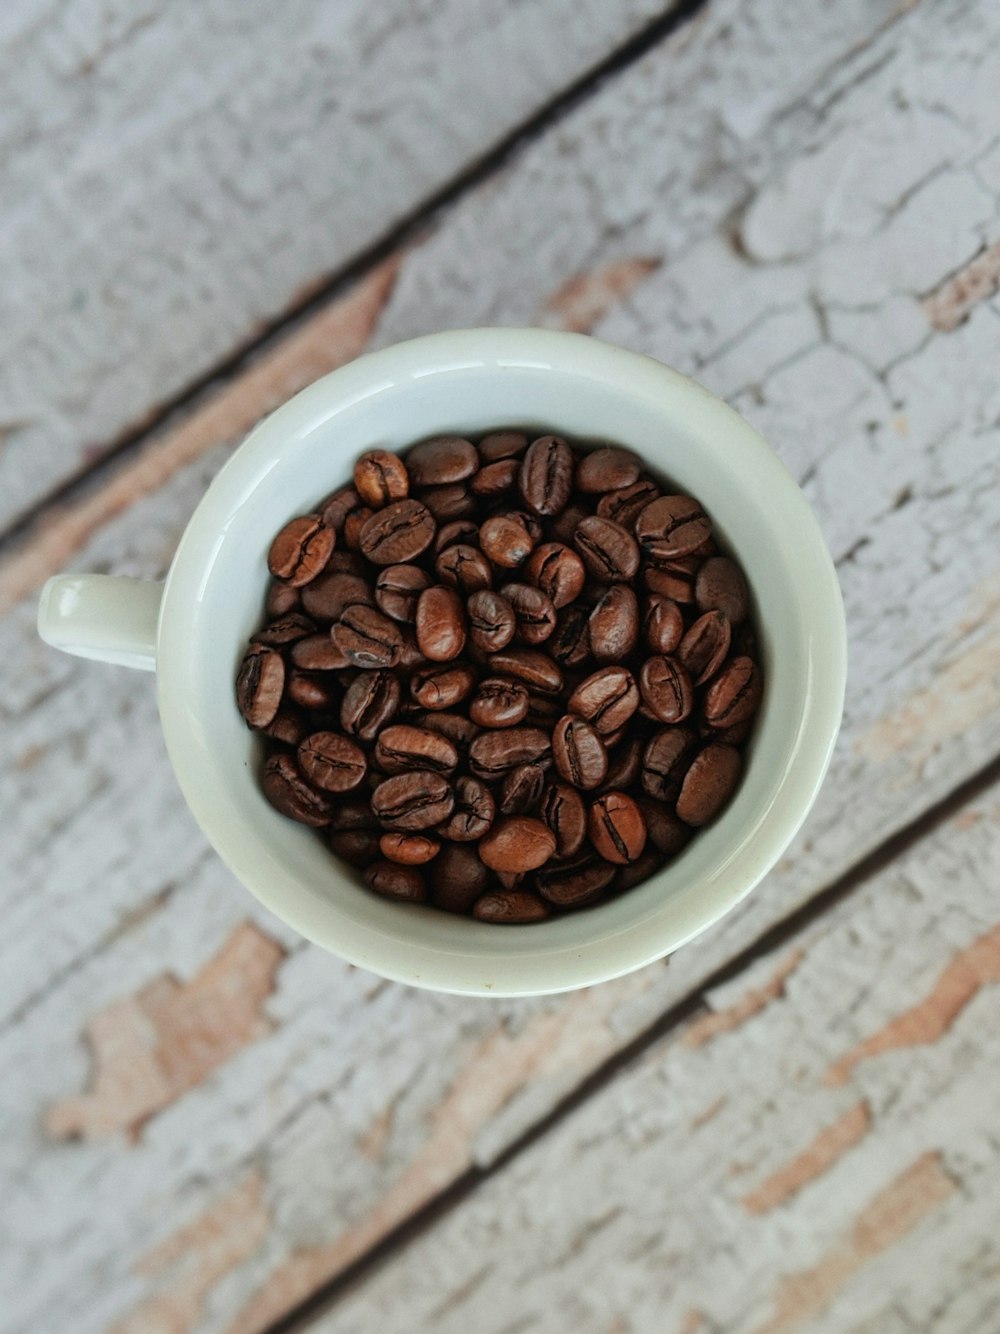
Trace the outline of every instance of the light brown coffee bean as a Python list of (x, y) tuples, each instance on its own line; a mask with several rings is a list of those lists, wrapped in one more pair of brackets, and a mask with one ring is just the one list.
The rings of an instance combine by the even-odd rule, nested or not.
[(564, 780), (578, 788), (589, 790), (600, 786), (606, 776), (608, 764), (607, 753), (598, 733), (591, 725), (578, 716), (567, 714), (557, 723), (552, 736), (552, 756), (557, 771)]
[(469, 762), (474, 774), (487, 781), (494, 781), (501, 778), (510, 769), (520, 764), (541, 761), (547, 757), (551, 748), (551, 739), (549, 734), (541, 728), (518, 726), (499, 730), (491, 729), (481, 732), (469, 745)]
[(658, 594), (648, 594), (646, 601), (646, 611), (643, 628), (647, 645), (654, 654), (670, 654), (676, 650), (684, 634), (684, 619), (679, 605), (671, 599)]
[(397, 775), (386, 779), (375, 788), (371, 800), (372, 811), (385, 829), (392, 831), (418, 832), (431, 828), (447, 819), (454, 807), (454, 794), (448, 781), (441, 774), (418, 770)]
[(380, 566), (394, 565), (413, 561), (432, 543), (436, 530), (435, 520), (428, 508), (417, 499), (409, 498), (391, 503), (367, 519), (360, 532), (360, 549), (367, 559)]
[(275, 582), (271, 584), (267, 593), (265, 607), (268, 617), (276, 619), (287, 615), (299, 609), (301, 605), (299, 591), (288, 585)]
[(377, 609), (360, 604), (353, 604), (345, 609), (340, 619), (331, 631), (331, 638), (354, 666), (366, 669), (394, 667), (399, 660), (402, 644), (402, 636), (398, 625)]
[(626, 583), (615, 583), (606, 592), (591, 612), (588, 623), (588, 636), (592, 654), (599, 662), (619, 663), (632, 654), (639, 639), (640, 621), (638, 603), (635, 592)]
[(528, 437), (520, 431), (508, 430), (491, 433), (479, 441), (478, 450), (482, 464), (487, 465), (502, 460), (519, 458), (526, 451), (528, 444)]
[(721, 611), (708, 611), (698, 618), (686, 632), (677, 650), (677, 659), (685, 667), (697, 688), (712, 678), (721, 667), (729, 651), (731, 636), (730, 622)]
[(749, 591), (745, 576), (739, 566), (728, 557), (714, 556), (705, 561), (698, 571), (695, 586), (695, 600), (702, 611), (721, 611), (733, 626), (744, 621), (749, 613)]
[(410, 693), (415, 701), (427, 710), (446, 710), (454, 708), (470, 695), (475, 686), (476, 680), (475, 672), (467, 663), (456, 663), (450, 664), (437, 664), (423, 668), (413, 673), (410, 679)]
[(521, 681), (532, 691), (555, 694), (563, 689), (563, 677), (560, 668), (547, 654), (531, 649), (505, 649), (491, 654), (489, 665), (492, 672)]
[(402, 865), (387, 859), (376, 862), (365, 871), (365, 879), (373, 890), (383, 896), (400, 902), (415, 903), (424, 903), (428, 897), (425, 876), (416, 866)]
[(418, 602), (415, 627), (417, 642), (423, 655), (433, 662), (451, 661), (460, 655), (466, 644), (466, 628), (464, 604), (456, 589), (436, 584), (421, 594)]
[(646, 844), (647, 830), (643, 813), (633, 798), (620, 791), (612, 791), (602, 795), (591, 805), (588, 820), (588, 830), (591, 843), (596, 851), (605, 861), (620, 865), (630, 864), (640, 856)]
[(295, 748), (304, 737), (312, 730), (304, 714), (294, 708), (281, 708), (270, 723), (260, 729), (264, 735), (275, 741)]
[(570, 696), (567, 705), (569, 712), (577, 714), (592, 725), (605, 738), (624, 726), (632, 717), (639, 705), (640, 693), (634, 678), (627, 668), (609, 665), (588, 676)]
[(636, 456), (626, 449), (611, 446), (595, 449), (585, 454), (577, 465), (576, 474), (576, 488), (582, 492), (602, 495), (634, 484), (639, 479), (640, 465)]
[(269, 803), (283, 814), (301, 823), (316, 827), (322, 827), (330, 822), (331, 808), (327, 797), (313, 788), (301, 774), (293, 757), (286, 753), (280, 752), (270, 756), (264, 766), (261, 781), (262, 790)]
[(347, 667), (350, 663), (348, 657), (332, 639), (328, 633), (316, 633), (299, 640), (288, 650), (288, 658), (292, 665), (304, 671), (336, 671)]
[(376, 510), (394, 501), (407, 498), (409, 491), (409, 478), (405, 464), (398, 456), (383, 450), (371, 450), (361, 455), (354, 467), (354, 481), (355, 489), (364, 504)]
[(300, 771), (313, 786), (325, 792), (337, 793), (350, 790), (358, 786), (366, 775), (367, 761), (363, 751), (349, 738), (333, 731), (320, 731), (305, 737), (296, 750)]
[(643, 701), (655, 718), (664, 723), (677, 724), (687, 718), (694, 705), (694, 689), (689, 675), (685, 669), (676, 659), (655, 654), (643, 663), (639, 673), (639, 688)]
[(659, 498), (644, 508), (636, 520), (635, 533), (641, 549), (651, 559), (661, 562), (688, 555), (697, 549), (711, 534), (711, 525), (700, 504), (692, 498), (684, 495), (672, 495)]
[(542, 921), (549, 916), (548, 909), (537, 895), (521, 888), (488, 892), (476, 901), (473, 914), (477, 920), (493, 924), (518, 925)]
[(406, 466), (414, 485), (420, 487), (438, 486), (458, 483), (471, 476), (479, 466), (479, 456), (471, 442), (459, 436), (440, 436), (414, 445), (406, 455)]
[(528, 713), (529, 700), (527, 688), (521, 683), (498, 677), (487, 678), (480, 682), (477, 692), (469, 706), (469, 717), (476, 725), (486, 728), (507, 728), (520, 724)]
[(361, 498), (352, 486), (348, 485), (339, 488), (321, 502), (318, 508), (324, 523), (334, 531), (338, 538), (342, 533), (344, 522), (348, 514), (362, 506)]
[(361, 552), (362, 534), (367, 523), (377, 512), (368, 506), (360, 506), (345, 517), (341, 533), (341, 540), (344, 547), (351, 551)]
[(493, 499), (513, 492), (517, 486), (520, 464), (518, 459), (512, 458), (494, 462), (484, 466), (470, 479), (469, 486), (470, 492), (477, 497)]
[(493, 581), (492, 567), (483, 552), (465, 543), (456, 543), (444, 549), (438, 556), (435, 563), (435, 572), (440, 583), (454, 588), (466, 597), (477, 591), (491, 588)]
[(426, 835), (416, 834), (384, 833), (377, 843), (384, 858), (403, 865), (424, 865), (436, 857), (442, 847), (439, 841)]
[(524, 872), (539, 868), (554, 855), (556, 843), (555, 836), (541, 820), (523, 816), (499, 818), (479, 843), (479, 855), (485, 865), (496, 871)]
[(572, 603), (581, 594), (586, 576), (584, 565), (577, 553), (561, 543), (550, 542), (538, 547), (532, 552), (525, 565), (524, 577), (542, 591), (549, 599), (556, 611)]
[(687, 770), (676, 802), (676, 812), (679, 818), (689, 825), (699, 827), (711, 821), (728, 801), (738, 783), (742, 765), (740, 753), (733, 747), (713, 742), (699, 753)]
[(302, 587), (320, 574), (334, 548), (336, 538), (334, 533), (316, 513), (293, 518), (274, 538), (268, 553), (268, 568), (273, 577), (293, 587)]
[(374, 759), (385, 774), (394, 774), (419, 769), (448, 774), (454, 771), (458, 764), (458, 753), (452, 742), (441, 734), (406, 723), (390, 725), (382, 730), (375, 745)]
[(281, 702), (286, 680), (286, 670), (284, 661), (279, 651), (264, 645), (255, 645), (248, 649), (243, 658), (236, 683), (236, 693), (239, 710), (250, 727), (257, 729), (267, 726), (275, 717)]
[(512, 514), (500, 514), (486, 519), (480, 526), (479, 539), (482, 551), (494, 564), (506, 569), (512, 569), (522, 564), (531, 553), (535, 545), (535, 539), (521, 518)]
[(714, 728), (729, 728), (745, 722), (752, 718), (760, 705), (763, 689), (761, 673), (751, 658), (744, 656), (733, 658), (718, 674), (706, 690), (703, 705), (704, 719)]

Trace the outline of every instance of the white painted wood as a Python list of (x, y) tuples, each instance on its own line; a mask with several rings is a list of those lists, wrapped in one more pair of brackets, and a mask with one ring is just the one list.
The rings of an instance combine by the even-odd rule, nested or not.
[[(385, 342), (421, 327), (539, 317), (571, 323), (579, 304), (565, 284), (580, 272), (588, 307), (608, 309), (597, 331), (669, 357), (738, 399), (806, 484), (840, 561), (854, 652), (845, 731), (820, 805), (794, 851), (736, 916), (663, 966), (569, 999), (475, 1004), (383, 986), (290, 939), (208, 856), (175, 792), (159, 742), (148, 680), (55, 657), (33, 639), (33, 606), (22, 603), (0, 625), (4, 720), (3, 807), (24, 813), (10, 831), (0, 974), (7, 1025), (0, 1039), (10, 1109), (0, 1160), (16, 1185), (5, 1207), (20, 1243), (2, 1293), (13, 1327), (102, 1329), (132, 1314), (131, 1329), (262, 1329), (475, 1163), (487, 1163), (658, 1014), (1000, 750), (998, 511), (995, 309), (986, 297), (952, 333), (932, 325), (911, 293), (873, 288), (872, 302), (809, 300), (815, 282), (840, 283), (839, 234), (813, 233), (801, 260), (759, 258), (788, 245), (786, 216), (770, 208), (819, 152), (863, 164), (912, 162), (914, 185), (928, 170), (902, 106), (930, 87), (949, 127), (951, 160), (997, 196), (996, 124), (985, 93), (996, 82), (999, 18), (988, 4), (919, 6), (878, 36), (889, 7), (778, 3), (745, 10), (724, 0), (698, 26), (607, 87), (444, 221), (435, 237), (409, 254), (376, 336)], [(115, 1118), (116, 1099), (79, 1104), (91, 1073), (83, 1027), (169, 970), (195, 996), (247, 919), (256, 926), (256, 968), (272, 939), (289, 952), (270, 972), (272, 995), (246, 988), (248, 1042), (185, 1090), (182, 1077), (141, 1092), (154, 1111), (143, 1127), (70, 1143), (51, 1136)], [(902, 171), (887, 224), (853, 220), (849, 238), (870, 275), (903, 267), (911, 247), (925, 257), (924, 277), (909, 275), (918, 296), (938, 290), (979, 246), (967, 227), (929, 229), (925, 205)], [(106, 525), (79, 555), (80, 568), (159, 574), (221, 449)], [(176, 1006), (154, 1022), (150, 997), (121, 1011), (137, 1063), (161, 1030), (178, 1047)], [(217, 1251), (211, 1238), (249, 1217), (246, 1247)], [(611, 263), (664, 258), (657, 273), (633, 263), (630, 283), (609, 282)], [(536, 228), (531, 203), (544, 196), (567, 210)], [(916, 1181), (932, 1193), (940, 1184), (936, 1159)], [(469, 261), (474, 241), (494, 254), (489, 267)], [(663, 1096), (635, 1113), (655, 1118)]]
[(485, 0), (400, 0), (375, 6), (363, 0), (286, 0), (280, 6), (260, 0), (152, 0), (104, 7), (85, 0), (13, 0), (0, 18), (0, 250), (4, 258), (0, 306), (0, 527), (94, 460), (112, 441), (249, 340), (547, 101), (673, 4), (670, 0), (526, 0), (500, 6)]

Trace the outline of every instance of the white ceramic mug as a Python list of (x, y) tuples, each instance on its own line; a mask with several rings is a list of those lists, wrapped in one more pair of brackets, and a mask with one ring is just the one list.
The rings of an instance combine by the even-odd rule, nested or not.
[[(465, 994), (528, 995), (572, 989), (626, 973), (669, 953), (714, 922), (748, 894), (785, 850), (810, 809), (827, 767), (841, 717), (846, 667), (845, 621), (836, 575), (816, 521), (795, 482), (758, 434), (730, 408), (690, 380), (654, 361), (580, 335), (541, 330), (481, 329), (431, 335), (362, 357), (313, 384), (257, 426), (213, 481), (184, 533), (164, 584), (92, 575), (60, 576), (46, 584), (39, 611), (39, 632), (47, 642), (70, 653), (156, 670), (160, 717), (176, 778), (199, 824), (226, 864), (271, 911), (309, 938), (357, 965), (408, 984)], [(258, 744), (235, 708), (233, 683), (246, 640), (261, 621), (269, 540), (284, 523), (349, 478), (356, 455), (371, 447), (397, 449), (436, 433), (479, 434), (507, 424), (619, 442), (704, 504), (723, 540), (741, 561), (752, 589), (766, 680), (765, 696), (741, 786), (720, 817), (654, 878), (606, 904), (539, 924), (504, 927), (380, 899), (331, 855), (315, 832), (283, 818), (266, 803), (256, 780)]]

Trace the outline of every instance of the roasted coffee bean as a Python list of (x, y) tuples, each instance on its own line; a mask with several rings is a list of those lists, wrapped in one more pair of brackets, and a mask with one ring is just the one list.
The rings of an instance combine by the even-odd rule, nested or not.
[(556, 843), (555, 836), (545, 823), (540, 820), (523, 816), (499, 817), (479, 844), (479, 855), (484, 864), (494, 870), (505, 872), (524, 872), (537, 869), (554, 855)]
[(494, 821), (496, 810), (494, 797), (489, 788), (481, 781), (470, 776), (462, 776), (455, 783), (453, 812), (437, 829), (441, 837), (454, 842), (468, 842), (478, 840), (488, 831)]
[(687, 824), (699, 827), (711, 821), (729, 799), (738, 782), (742, 765), (739, 751), (728, 745), (713, 743), (704, 748), (695, 758), (687, 770), (676, 803), (676, 815)]
[(658, 851), (666, 857), (674, 857), (691, 839), (691, 828), (678, 818), (666, 803), (645, 798), (640, 798), (639, 805), (646, 823), (648, 838)]
[(703, 705), (704, 719), (714, 728), (731, 728), (752, 719), (760, 704), (763, 688), (761, 673), (751, 658), (743, 656), (731, 659), (719, 673), (706, 690)]
[[(639, 784), (642, 770), (643, 742), (638, 736), (632, 736), (619, 742), (612, 742), (611, 737), (605, 738), (606, 747), (609, 751), (609, 764), (604, 786), (605, 790), (634, 788)], [(616, 738), (621, 733), (615, 733)]]
[(411, 448), (406, 457), (406, 466), (414, 485), (421, 487), (438, 486), (457, 483), (471, 476), (479, 466), (479, 457), (475, 448), (469, 440), (456, 436), (441, 436), (419, 443)]
[(569, 503), (559, 515), (549, 517), (546, 532), (547, 536), (559, 543), (568, 547), (572, 547), (573, 536), (579, 523), (592, 512), (589, 506), (578, 503)]
[(442, 775), (425, 770), (416, 770), (385, 779), (373, 792), (371, 800), (372, 810), (385, 829), (409, 832), (423, 831), (441, 823), (451, 814), (454, 804), (454, 796), (451, 786)]
[(556, 611), (575, 601), (582, 591), (586, 576), (584, 565), (577, 553), (561, 543), (552, 542), (544, 544), (533, 551), (525, 566), (524, 577), (542, 591), (549, 599)]
[(406, 466), (398, 456), (383, 450), (372, 450), (361, 455), (354, 467), (354, 481), (355, 489), (364, 504), (378, 510), (391, 502), (407, 498), (409, 491), (409, 478)]
[(315, 622), (299, 612), (292, 612), (272, 621), (251, 637), (251, 643), (277, 647), (288, 645), (314, 633), (316, 629)]
[(466, 628), (464, 604), (456, 589), (441, 585), (434, 585), (421, 594), (418, 602), (415, 627), (417, 642), (423, 655), (433, 662), (444, 662), (452, 660), (460, 655), (466, 644)]
[(676, 797), (689, 761), (694, 738), (686, 727), (668, 727), (656, 732), (647, 744), (643, 756), (642, 785), (648, 795), (658, 801), (669, 802)]
[(236, 681), (236, 694), (239, 710), (250, 727), (260, 729), (271, 723), (278, 711), (286, 681), (286, 671), (284, 659), (278, 651), (265, 645), (254, 645), (248, 649), (243, 658)]
[(522, 889), (492, 891), (485, 894), (476, 901), (473, 910), (474, 917), (480, 921), (493, 924), (516, 925), (527, 924), (545, 920), (549, 915), (548, 909), (537, 895)]
[(470, 637), (475, 648), (485, 653), (492, 653), (506, 647), (513, 638), (516, 628), (516, 618), (513, 610), (504, 597), (490, 590), (473, 593), (468, 600), (467, 608)]
[(596, 506), (596, 513), (600, 516), (614, 521), (633, 534), (636, 520), (643, 509), (660, 496), (660, 490), (652, 480), (640, 480), (630, 485), (613, 491), (601, 497)]
[(651, 842), (647, 842), (645, 850), (635, 862), (628, 866), (620, 868), (617, 873), (615, 883), (616, 892), (620, 893), (631, 889), (648, 880), (664, 867), (666, 859)]
[(721, 667), (729, 651), (731, 636), (730, 622), (721, 611), (708, 611), (698, 618), (686, 632), (677, 650), (677, 659), (685, 667), (696, 687), (711, 679)]
[(667, 563), (660, 566), (647, 566), (643, 571), (644, 582), (651, 593), (660, 595), (681, 604), (688, 605), (695, 601), (695, 578), (701, 562), (695, 557), (684, 557)]
[(564, 863), (554, 863), (545, 867), (535, 875), (535, 885), (541, 897), (555, 906), (565, 909), (581, 907), (596, 901), (609, 889), (616, 876), (617, 866), (589, 853), (583, 853)]
[(316, 674), (309, 673), (293, 667), (286, 677), (286, 696), (289, 701), (311, 711), (324, 714), (339, 712), (339, 693), (328, 672)]
[(600, 786), (605, 778), (608, 766), (608, 755), (599, 734), (591, 725), (578, 716), (567, 714), (557, 723), (552, 736), (552, 753), (555, 766), (561, 777), (578, 788), (589, 790)]
[(360, 536), (360, 548), (365, 557), (377, 565), (385, 566), (410, 562), (419, 556), (433, 541), (436, 529), (434, 517), (426, 506), (417, 500), (409, 498), (391, 504), (371, 516), (363, 526)]
[(647, 645), (654, 654), (671, 654), (677, 648), (684, 634), (684, 623), (683, 614), (678, 604), (672, 600), (659, 594), (650, 594), (647, 598), (643, 630)]
[(282, 618), (299, 609), (301, 604), (299, 590), (288, 585), (275, 582), (269, 587), (266, 598), (265, 609), (268, 617), (273, 619)]
[(346, 690), (341, 704), (340, 719), (344, 731), (366, 742), (373, 742), (381, 729), (399, 712), (401, 701), (401, 688), (399, 680), (392, 672), (384, 670), (360, 671)]
[(617, 447), (602, 447), (585, 454), (578, 464), (576, 471), (576, 486), (579, 491), (601, 495), (633, 485), (639, 479), (640, 469), (639, 460), (630, 451)]
[(589, 722), (601, 736), (608, 736), (624, 726), (634, 714), (639, 704), (640, 694), (634, 678), (628, 669), (620, 666), (607, 666), (589, 676), (579, 684), (568, 700), (568, 710)]
[(292, 708), (281, 708), (269, 724), (260, 729), (263, 734), (273, 740), (295, 748), (311, 729), (306, 717), (299, 710)]
[(404, 865), (385, 859), (372, 864), (365, 872), (365, 878), (370, 887), (382, 896), (402, 902), (417, 903), (425, 903), (427, 896), (427, 885), (423, 873), (414, 866)]
[(410, 692), (413, 698), (422, 708), (430, 710), (446, 710), (454, 708), (472, 692), (476, 682), (476, 674), (469, 665), (460, 663), (424, 667), (410, 677)]
[(733, 626), (745, 621), (749, 611), (749, 592), (745, 576), (739, 566), (728, 557), (714, 556), (705, 561), (697, 573), (695, 588), (695, 600), (702, 611), (721, 611)]
[(458, 753), (452, 742), (439, 733), (408, 724), (395, 724), (387, 727), (381, 732), (375, 745), (374, 760), (386, 774), (395, 774), (418, 769), (448, 774), (454, 771), (458, 764)]
[(527, 875), (527, 872), (509, 872), (502, 871), (494, 873), (499, 883), (504, 890), (515, 890), (524, 887)]
[(477, 501), (464, 482), (451, 485), (426, 488), (419, 493), (418, 498), (425, 506), (439, 525), (469, 518), (475, 514), (477, 509)]
[(329, 824), (331, 811), (328, 797), (314, 789), (301, 774), (293, 757), (284, 751), (270, 755), (264, 766), (261, 781), (262, 790), (269, 803), (283, 814), (301, 823), (316, 827), (321, 827)]
[(380, 857), (380, 840), (376, 831), (369, 829), (344, 829), (330, 832), (329, 845), (334, 854), (350, 864), (360, 869), (364, 869)]
[(469, 490), (473, 495), (483, 498), (495, 498), (513, 492), (517, 485), (520, 463), (518, 459), (512, 458), (490, 463), (483, 467), (470, 479)]
[(639, 567), (639, 548), (634, 537), (624, 528), (612, 520), (592, 514), (579, 523), (573, 536), (573, 542), (589, 571), (597, 578), (606, 582), (632, 580)]
[(538, 728), (519, 726), (500, 730), (492, 729), (480, 733), (472, 742), (469, 748), (469, 763), (474, 773), (484, 780), (491, 781), (501, 778), (509, 770), (517, 765), (541, 760), (549, 755), (552, 742), (547, 732)]
[(621, 791), (612, 791), (599, 796), (589, 809), (588, 830), (591, 843), (596, 851), (605, 861), (620, 865), (630, 864), (640, 856), (646, 844), (647, 832), (644, 815), (634, 799)]
[(362, 534), (366, 524), (374, 515), (376, 511), (370, 507), (364, 505), (353, 510), (345, 517), (340, 540), (349, 551), (361, 552)]
[(590, 613), (587, 607), (577, 603), (564, 608), (558, 613), (556, 628), (547, 646), (555, 659), (563, 666), (570, 669), (580, 667), (590, 659), (589, 617)]
[(448, 522), (440, 527), (434, 542), (434, 551), (436, 555), (449, 546), (459, 543), (474, 546), (478, 544), (479, 525), (471, 519), (458, 519)]
[(417, 605), (420, 594), (432, 585), (431, 575), (417, 566), (408, 564), (396, 564), (383, 569), (376, 580), (374, 596), (377, 605), (381, 611), (395, 621), (411, 625), (415, 622)]
[(370, 570), (364, 557), (358, 551), (350, 551), (342, 547), (335, 549), (329, 558), (324, 569), (324, 574), (342, 573), (367, 580), (370, 580)]
[(401, 646), (399, 659), (397, 665), (400, 671), (405, 674), (421, 670), (429, 665), (428, 660), (421, 651), (413, 631), (409, 626), (401, 626)]
[(331, 811), (330, 826), (331, 830), (361, 829), (378, 830), (378, 822), (366, 797), (355, 796), (337, 802)]
[(318, 514), (309, 514), (291, 520), (272, 541), (268, 556), (268, 568), (273, 577), (293, 587), (302, 587), (321, 573), (334, 547), (336, 539), (334, 532)]
[(619, 663), (633, 653), (639, 639), (640, 619), (638, 603), (635, 592), (628, 584), (615, 583), (606, 592), (591, 612), (588, 623), (588, 635), (591, 653), (598, 662)]
[(491, 671), (523, 682), (530, 690), (554, 694), (562, 690), (563, 678), (560, 668), (547, 654), (531, 649), (505, 649), (491, 654), (489, 664)]
[(491, 874), (481, 861), (474, 847), (463, 843), (453, 842), (444, 844), (428, 869), (431, 886), (431, 899), (435, 906), (451, 912), (463, 913), (469, 911), (475, 902), (488, 888)]
[(301, 772), (313, 786), (326, 792), (337, 793), (351, 790), (361, 783), (367, 771), (367, 761), (364, 753), (353, 740), (337, 732), (321, 731), (304, 738), (297, 749), (297, 758)]
[(430, 712), (419, 715), (414, 719), (416, 724), (446, 736), (454, 743), (462, 759), (466, 758), (471, 744), (480, 734), (480, 729), (466, 717), (450, 712)]
[(689, 674), (676, 659), (655, 654), (643, 663), (639, 673), (639, 687), (643, 702), (658, 721), (673, 724), (680, 723), (690, 714), (694, 704), (694, 689)]
[(372, 606), (374, 601), (369, 580), (341, 572), (325, 572), (302, 590), (302, 608), (318, 622), (327, 623), (338, 620), (349, 605), (357, 604)]
[(397, 624), (377, 609), (360, 604), (351, 604), (331, 631), (332, 639), (347, 657), (351, 664), (360, 668), (369, 669), (392, 667), (399, 661), (403, 637)]
[(536, 541), (521, 518), (515, 515), (503, 514), (487, 518), (480, 527), (479, 540), (482, 551), (493, 563), (506, 569), (513, 569), (522, 564), (532, 552)]
[(520, 458), (528, 447), (528, 437), (520, 432), (511, 430), (491, 433), (479, 442), (478, 451), (482, 463), (486, 465), (503, 460)]
[(539, 727), (550, 732), (556, 721), (562, 716), (564, 709), (563, 701), (553, 697), (529, 691), (528, 704), (528, 711), (524, 721), (531, 726)]
[(552, 516), (561, 512), (568, 502), (573, 482), (575, 460), (569, 445), (560, 437), (551, 435), (538, 438), (529, 447), (524, 456), (519, 473), (520, 494), (528, 508), (538, 515)]
[(556, 856), (561, 859), (573, 857), (582, 848), (587, 832), (587, 812), (582, 798), (576, 788), (564, 782), (552, 782), (545, 788), (539, 813), (556, 837)]
[(507, 728), (520, 724), (528, 713), (529, 699), (527, 688), (521, 683), (503, 678), (487, 678), (480, 682), (478, 689), (469, 706), (469, 716), (474, 723), (485, 728)]
[(516, 622), (516, 638), (530, 645), (537, 645), (550, 637), (556, 627), (556, 612), (550, 600), (540, 589), (528, 584), (518, 583), (508, 583), (500, 591), (514, 611)]
[(672, 495), (659, 498), (644, 508), (636, 520), (635, 531), (639, 544), (647, 556), (659, 562), (667, 561), (688, 555), (697, 549), (711, 534), (710, 521), (697, 501), (685, 495)]
[(348, 514), (362, 506), (363, 502), (353, 486), (348, 485), (337, 489), (320, 504), (319, 509), (324, 523), (333, 530), (338, 537), (342, 534), (344, 522)]
[(493, 580), (492, 567), (483, 552), (467, 544), (457, 543), (444, 549), (438, 556), (435, 563), (435, 572), (440, 583), (454, 588), (466, 597), (477, 591), (491, 588)]
[(384, 833), (378, 841), (378, 846), (383, 856), (391, 861), (404, 865), (423, 865), (431, 861), (440, 852), (441, 844), (437, 839), (419, 834)]
[(532, 814), (540, 800), (545, 782), (544, 770), (537, 764), (522, 764), (507, 772), (501, 784), (498, 803), (498, 809), (503, 816)]
[(304, 671), (336, 671), (349, 665), (349, 660), (340, 647), (333, 641), (328, 633), (319, 633), (309, 635), (293, 644), (288, 652), (289, 661), (296, 667)]
[(714, 728), (703, 719), (699, 724), (699, 734), (704, 739), (710, 738), (715, 741), (735, 746), (742, 746), (754, 729), (754, 717), (749, 717), (742, 722), (726, 728)]

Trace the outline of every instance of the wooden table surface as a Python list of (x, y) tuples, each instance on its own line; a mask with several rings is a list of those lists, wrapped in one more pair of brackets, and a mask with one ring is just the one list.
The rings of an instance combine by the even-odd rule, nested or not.
[[(413, 0), (91, 4), (84, 0), (10, 0), (0, 16), (0, 524), (0, 701), (5, 862), (0, 977), (2, 1240), (0, 1327), (35, 1334), (257, 1332), (495, 1334), (774, 1334), (778, 1331), (993, 1334), (1000, 1326), (1000, 12), (994, 0), (527, 0)], [(38, 587), (65, 567), (160, 577), (206, 483), (254, 421), (303, 385), (362, 351), (429, 330), (490, 322), (580, 329), (665, 359), (727, 398), (770, 439), (814, 505), (839, 569), (848, 614), (852, 663), (843, 731), (822, 797), (789, 854), (740, 909), (669, 961), (568, 997), (476, 1001), (411, 991), (342, 964), (284, 929), (220, 865), (193, 824), (166, 764), (149, 676), (62, 657), (35, 638)]]

